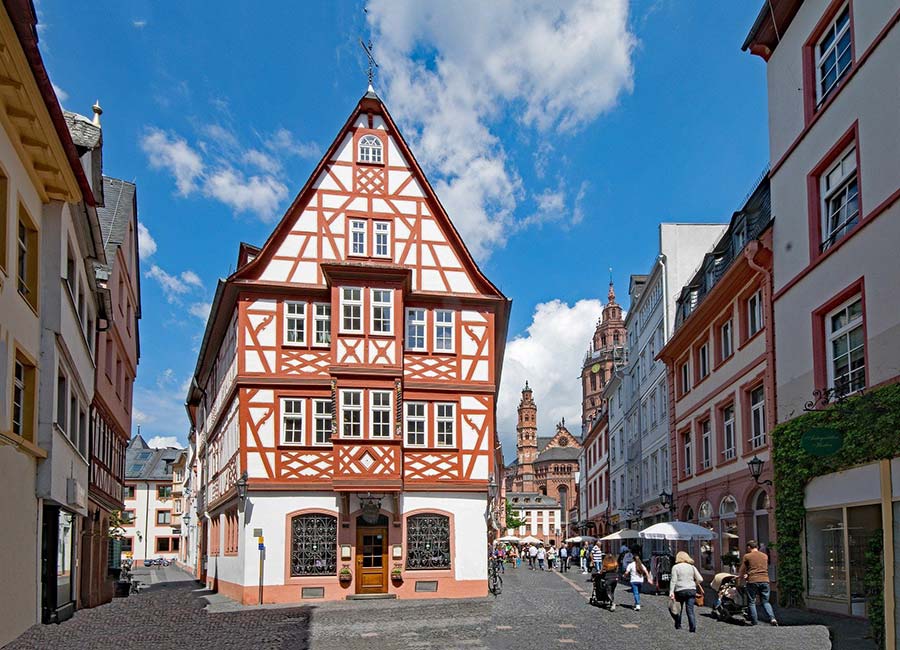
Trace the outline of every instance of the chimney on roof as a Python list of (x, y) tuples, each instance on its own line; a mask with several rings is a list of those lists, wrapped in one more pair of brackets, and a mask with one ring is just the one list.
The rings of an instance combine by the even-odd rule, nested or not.
[(99, 104), (99, 98), (92, 107), (92, 110), (94, 114), (93, 124), (99, 127), (100, 125), (100, 117), (104, 111)]

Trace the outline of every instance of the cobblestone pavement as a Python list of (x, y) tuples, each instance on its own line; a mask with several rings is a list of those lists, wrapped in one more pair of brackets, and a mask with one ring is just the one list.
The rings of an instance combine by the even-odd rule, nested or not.
[(633, 611), (631, 594), (618, 589), (615, 597), (620, 606), (614, 613), (589, 606), (587, 577), (577, 572), (562, 574), (507, 569), (503, 593), (498, 597), (464, 600), (388, 600), (318, 603), (300, 607), (245, 608), (198, 588), (184, 573), (172, 568), (147, 575), (150, 586), (143, 592), (95, 609), (78, 611), (73, 619), (60, 625), (34, 627), (4, 650), (189, 648), (194, 649), (273, 649), (354, 650), (487, 648), (525, 650), (576, 646), (625, 650), (743, 649), (825, 650), (831, 647), (826, 627), (816, 625), (750, 627), (721, 623), (701, 614), (696, 635), (674, 630), (663, 597), (643, 596), (641, 612)]

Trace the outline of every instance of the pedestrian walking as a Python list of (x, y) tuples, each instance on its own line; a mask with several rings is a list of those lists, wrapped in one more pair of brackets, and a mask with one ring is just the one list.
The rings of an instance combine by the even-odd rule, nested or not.
[(601, 577), (605, 582), (610, 601), (610, 606), (609, 611), (615, 611), (616, 607), (614, 596), (618, 581), (619, 576), (617, 559), (612, 553), (604, 555), (601, 565)]
[(702, 588), (702, 576), (694, 565), (694, 560), (688, 553), (681, 551), (676, 554), (675, 564), (672, 568), (669, 591), (669, 598), (676, 604), (673, 612), (674, 624), (675, 629), (681, 629), (683, 614), (686, 608), (690, 633), (696, 632), (695, 606), (697, 591)]
[(552, 571), (555, 567), (556, 560), (557, 556), (557, 552), (554, 546), (550, 546), (547, 552), (548, 570)]
[(588, 574), (588, 551), (586, 543), (582, 543), (579, 549), (579, 555), (582, 574)]
[(567, 572), (568, 566), (568, 554), (569, 552), (567, 546), (563, 545), (560, 549), (559, 555), (560, 567), (560, 572)]
[(631, 562), (626, 566), (625, 575), (630, 584), (634, 599), (634, 611), (641, 611), (640, 597), (640, 593), (645, 580), (652, 584), (652, 577), (649, 571), (643, 563), (639, 555), (634, 554)]
[(545, 569), (546, 551), (542, 546), (537, 548), (536, 556), (537, 558), (539, 569), (542, 571), (547, 570)]
[(769, 601), (770, 593), (770, 588), (768, 570), (768, 556), (759, 550), (757, 542), (751, 539), (747, 544), (747, 552), (743, 557), (738, 573), (740, 579), (744, 580), (748, 598), (751, 625), (756, 625), (758, 621), (758, 614), (756, 604), (757, 596), (759, 598), (771, 625), (778, 626), (773, 609)]
[(603, 556), (603, 553), (598, 541), (594, 543), (594, 544), (590, 552), (590, 557), (592, 565), (593, 572), (601, 572), (601, 564)]
[(528, 556), (529, 560), (530, 570), (535, 570), (535, 566), (538, 553), (538, 549), (536, 545), (530, 545), (528, 552)]

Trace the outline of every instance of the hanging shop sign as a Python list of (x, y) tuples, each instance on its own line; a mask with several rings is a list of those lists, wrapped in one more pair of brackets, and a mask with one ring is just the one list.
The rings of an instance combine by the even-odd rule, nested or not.
[(840, 451), (843, 445), (843, 433), (837, 429), (831, 428), (819, 427), (810, 429), (803, 434), (801, 438), (801, 445), (802, 449), (811, 455), (823, 457), (832, 455)]

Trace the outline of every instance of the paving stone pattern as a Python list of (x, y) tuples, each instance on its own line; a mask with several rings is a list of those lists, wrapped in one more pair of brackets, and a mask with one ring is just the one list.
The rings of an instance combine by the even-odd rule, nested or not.
[[(185, 574), (171, 568), (147, 575), (150, 586), (143, 592), (94, 609), (77, 612), (74, 618), (60, 625), (34, 627), (4, 650), (50, 650), (174, 648), (207, 649), (377, 650), (386, 649), (496, 649), (525, 650), (567, 647), (614, 648), (618, 650), (672, 650), (699, 649), (758, 650), (762, 648), (826, 650), (831, 647), (828, 630), (822, 625), (746, 626), (716, 622), (702, 609), (697, 634), (674, 630), (664, 597), (644, 595), (640, 612), (633, 611), (631, 594), (620, 588), (615, 595), (619, 608), (614, 613), (589, 606), (587, 599), (590, 583), (578, 571), (565, 574), (508, 569), (501, 596), (464, 600), (394, 600), (319, 602), (299, 607), (246, 608), (199, 588)], [(841, 646), (842, 650), (855, 650), (856, 644)]]

